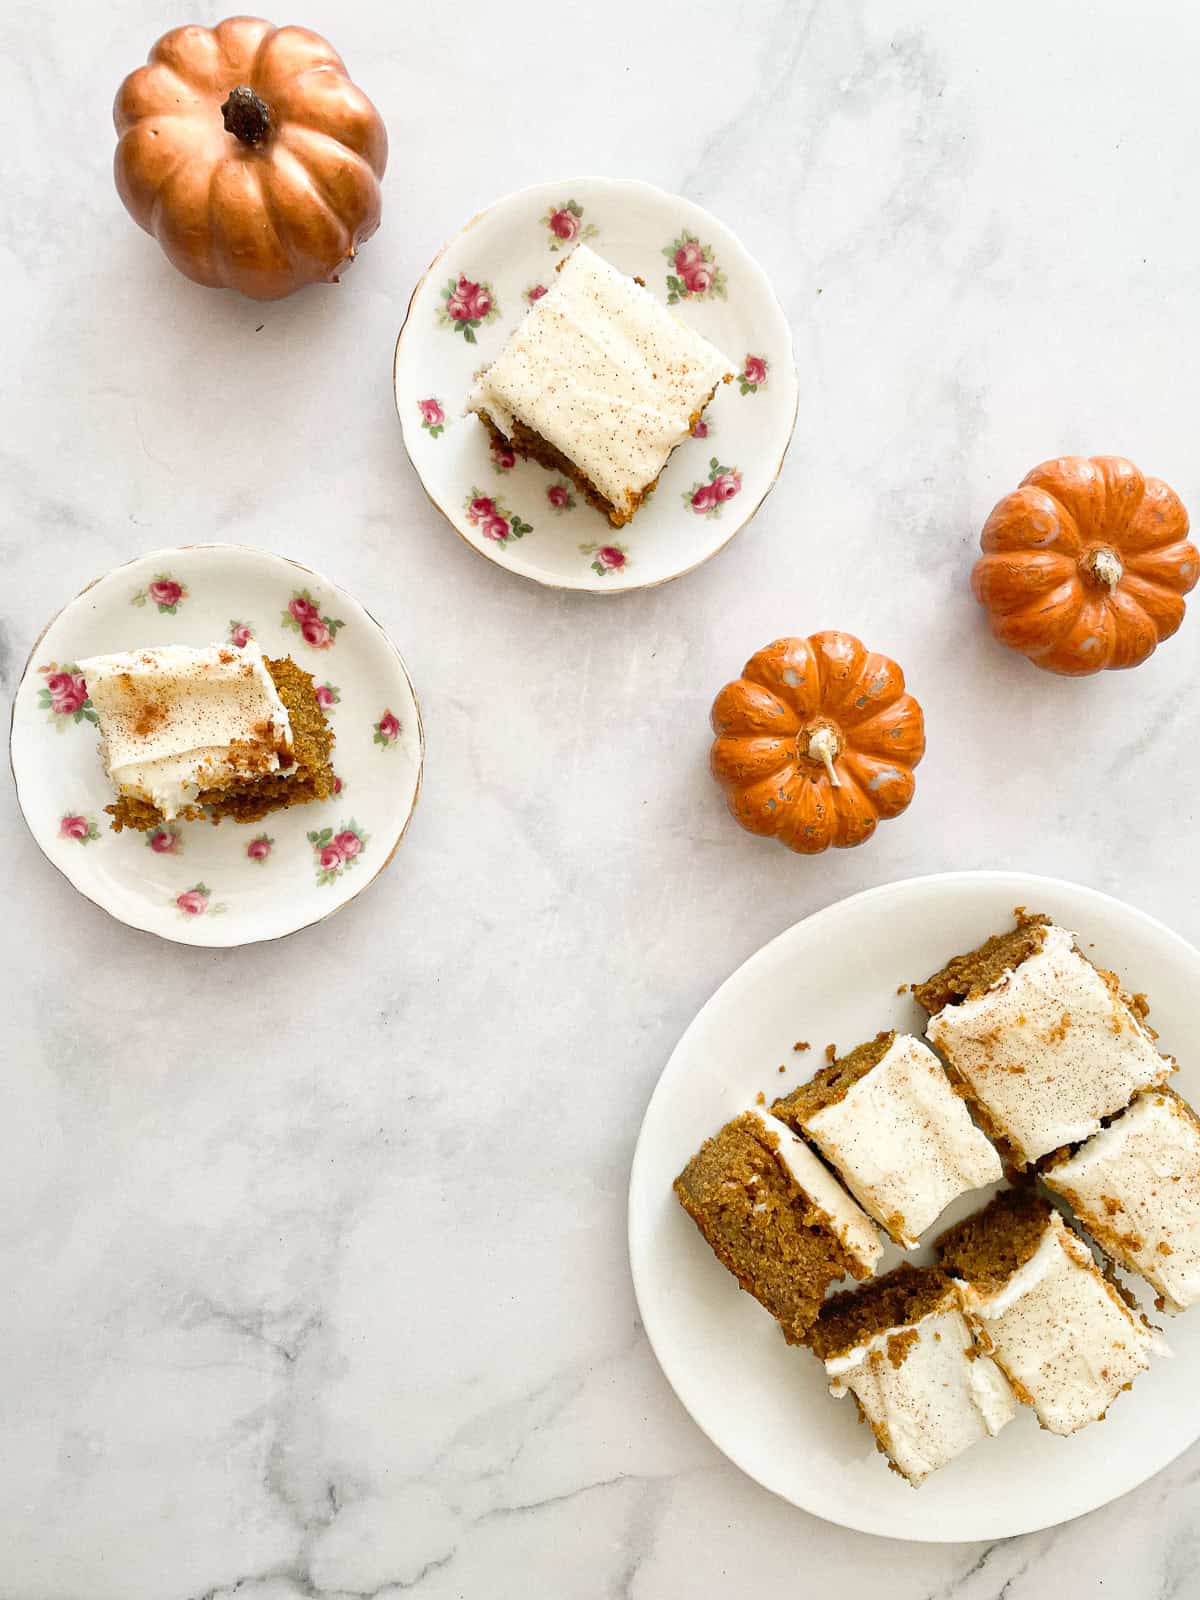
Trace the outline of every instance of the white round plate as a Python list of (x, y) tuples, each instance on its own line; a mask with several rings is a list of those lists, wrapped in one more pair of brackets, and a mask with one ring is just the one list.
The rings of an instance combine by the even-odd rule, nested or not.
[[(550, 587), (612, 593), (660, 584), (698, 567), (724, 547), (755, 513), (779, 474), (796, 418), (797, 386), (789, 325), (764, 273), (731, 231), (699, 206), (641, 182), (580, 177), (530, 188), (503, 199), (468, 223), (434, 261), (414, 292), (395, 351), (394, 390), (406, 448), (432, 503), (471, 546), (497, 564)], [(495, 359), (512, 330), (575, 241), (584, 241), (621, 270), (636, 277), (728, 356), (739, 377), (719, 389), (700, 424), (706, 435), (687, 440), (674, 452), (652, 497), (625, 528), (616, 529), (560, 476), (492, 450), (482, 424), (461, 412), (475, 373)], [(725, 473), (738, 489), (717, 505), (702, 488)], [(468, 514), (481, 498), (493, 503), (491, 515)], [(504, 540), (485, 537), (481, 529), (509, 528)]]
[[(757, 952), (706, 1003), (678, 1044), (651, 1098), (633, 1160), (629, 1221), (632, 1272), (643, 1324), (665, 1374), (693, 1418), (725, 1454), (752, 1478), (800, 1508), (861, 1532), (922, 1541), (994, 1540), (1057, 1524), (1107, 1503), (1162, 1469), (1200, 1434), (1200, 1314), (1159, 1317), (1141, 1280), (1126, 1279), (1166, 1334), (1175, 1359), (1157, 1359), (1101, 1421), (1066, 1440), (1041, 1431), (1027, 1407), (994, 1439), (982, 1441), (914, 1490), (887, 1466), (851, 1400), (830, 1398), (822, 1367), (807, 1351), (787, 1346), (773, 1320), (718, 1263), (672, 1193), (672, 1182), (696, 1148), (761, 1089), (771, 1096), (810, 1077), (830, 1041), (845, 1049), (887, 1027), (921, 1032), (923, 1012), (898, 986), (928, 977), (944, 960), (1008, 926), (1015, 906), (1046, 912), (1078, 934), (1085, 952), (1149, 996), (1162, 1047), (1183, 1064), (1174, 1081), (1186, 1097), (1200, 1094), (1200, 953), (1154, 919), (1084, 886), (1016, 873), (965, 872), (914, 879), (869, 890), (809, 916)], [(978, 1207), (988, 1191), (957, 1200), (931, 1234)], [(890, 1246), (879, 1270), (895, 1265), (902, 1253)], [(811, 1053), (793, 1053), (797, 1038), (811, 1041)], [(928, 1261), (928, 1247), (910, 1259)]]
[[(32, 834), (49, 859), (85, 897), (128, 925), (183, 943), (226, 948), (290, 934), (337, 911), (378, 876), (401, 841), (419, 792), (424, 742), (419, 711), (406, 669), (394, 645), (358, 601), (318, 574), (278, 555), (232, 545), (207, 545), (152, 552), (95, 580), (50, 623), (32, 651), (14, 701), (10, 750), (19, 803)], [(277, 812), (255, 824), (182, 822), (152, 833), (112, 832), (104, 808), (114, 797), (103, 768), (94, 714), (75, 664), (83, 656), (150, 646), (236, 642), (246, 628), (271, 656), (290, 655), (313, 676), (336, 736), (333, 761), (342, 788), (330, 800)]]

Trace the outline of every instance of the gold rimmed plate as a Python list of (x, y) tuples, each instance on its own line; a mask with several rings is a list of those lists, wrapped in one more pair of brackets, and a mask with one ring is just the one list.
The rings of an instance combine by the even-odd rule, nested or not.
[[(764, 272), (732, 231), (700, 206), (639, 181), (581, 178), (537, 186), (505, 197), (468, 223), (442, 251), (415, 289), (394, 353), (394, 393), (405, 445), (430, 500), (462, 538), (493, 563), (549, 587), (611, 594), (660, 584), (691, 571), (716, 554), (749, 522), (776, 481), (796, 422), (797, 384), (789, 324)], [(555, 268), (578, 242), (585, 242), (622, 271), (642, 279), (653, 293), (728, 356), (737, 376), (719, 389), (692, 436), (675, 450), (652, 494), (627, 526), (616, 530), (566, 479), (493, 446), (478, 418), (461, 414), (475, 373), (494, 359), (517, 322), (551, 283)]]
[[(235, 545), (206, 545), (151, 552), (101, 577), (63, 608), (35, 644), (14, 700), (9, 751), (21, 810), (38, 846), (80, 893), (122, 922), (178, 943), (227, 948), (283, 936), (324, 919), (359, 894), (389, 864), (408, 827), (420, 789), (424, 737), (416, 696), (399, 651), (362, 605), (329, 579), (282, 556)], [(270, 656), (289, 655), (311, 675), (336, 737), (333, 760), (339, 788), (329, 800), (276, 812), (256, 824), (180, 822), (146, 833), (112, 832), (104, 809), (114, 798), (101, 761), (95, 717), (77, 661), (88, 655), (173, 644), (241, 643), (252, 635)]]

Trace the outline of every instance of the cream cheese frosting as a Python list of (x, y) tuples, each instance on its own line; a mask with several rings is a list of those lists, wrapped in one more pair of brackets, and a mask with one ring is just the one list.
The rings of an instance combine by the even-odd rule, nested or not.
[(744, 1113), (758, 1121), (762, 1141), (770, 1146), (790, 1176), (824, 1218), (845, 1252), (869, 1275), (873, 1273), (883, 1250), (882, 1242), (873, 1224), (801, 1138), (757, 1103), (745, 1107)]
[(1124, 1107), (1137, 1090), (1163, 1083), (1174, 1064), (1157, 1053), (1150, 1035), (1120, 993), (1077, 951), (1073, 933), (1054, 925), (1045, 927), (1040, 949), (1008, 971), (982, 996), (946, 1007), (931, 1019), (925, 1036), (939, 1048), (1022, 1164), (1096, 1133), (1104, 1119)]
[(1148, 1367), (1150, 1352), (1170, 1354), (1160, 1335), (1133, 1310), (1101, 1273), (1088, 1249), (1055, 1211), (1033, 1255), (997, 1290), (986, 1294), (971, 1283), (959, 1283), (963, 1306), (981, 1338), (1022, 1399), (1034, 1408), (1043, 1429), (1065, 1436), (1100, 1418), (1123, 1388)]
[(149, 801), (169, 821), (194, 804), (200, 791), (239, 778), (293, 771), (291, 722), (257, 643), (252, 640), (242, 649), (221, 645), (198, 648), (176, 645), (90, 657), (79, 662), (98, 721), (106, 770), (118, 793)]
[(1048, 1187), (1063, 1196), (1106, 1253), (1150, 1283), (1161, 1297), (1165, 1309), (1176, 1313), (1200, 1301), (1200, 1123), (1187, 1105), (1171, 1092), (1151, 1091), (1139, 1095), (1131, 1106), (1066, 1160), (1055, 1163), (1043, 1176)]
[(659, 303), (648, 291), (581, 243), (554, 276), (553, 283), (517, 326), (496, 360), (481, 375), (467, 402), (466, 411), (485, 411), (502, 432), (511, 437), (514, 416), (562, 453), (616, 507), (630, 513), (636, 503), (632, 496), (655, 481), (673, 448), (685, 438), (716, 384), (735, 368), (716, 348)]
[(910, 1035), (897, 1035), (880, 1061), (852, 1084), (841, 1100), (822, 1107), (804, 1119), (805, 1129), (866, 1211), (905, 1249), (916, 1248), (919, 1238), (952, 1200), (967, 1191), (1001, 1179), (1003, 1170), (997, 1151), (973, 1123), (962, 1099), (954, 1091), (939, 1060), (929, 1048)]
[(880, 1332), (856, 1348), (824, 1361), (832, 1395), (839, 1398), (851, 1391), (888, 1455), (910, 1483), (916, 1485), (982, 1438), (996, 1435), (1012, 1418), (1017, 1406), (1008, 1381), (994, 1362), (978, 1350), (967, 1322), (957, 1306), (950, 1303), (913, 1323)]

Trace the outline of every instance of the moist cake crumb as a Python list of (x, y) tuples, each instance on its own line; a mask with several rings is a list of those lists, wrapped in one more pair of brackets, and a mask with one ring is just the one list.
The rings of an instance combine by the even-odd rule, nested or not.
[(731, 1120), (694, 1155), (674, 1183), (674, 1192), (722, 1264), (778, 1320), (789, 1343), (800, 1343), (817, 1314), (828, 1286), (844, 1276), (868, 1277), (882, 1250), (873, 1226), (808, 1148), (768, 1114), (749, 1108)]

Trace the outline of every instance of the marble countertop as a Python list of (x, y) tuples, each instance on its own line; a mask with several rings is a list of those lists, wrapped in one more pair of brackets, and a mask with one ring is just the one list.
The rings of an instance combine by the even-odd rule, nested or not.
[[(0, 258), (6, 304), (0, 669), (9, 695), (43, 622), (93, 575), (154, 546), (220, 538), (278, 549), (323, 569), (363, 599), (401, 644), (423, 700), (429, 747), (422, 804), (395, 866), (345, 915), (282, 943), (217, 954), (170, 946), (118, 926), (72, 892), (36, 851), (3, 784), (5, 1069), (0, 1076), (0, 1595), (5, 1600), (509, 1600), (838, 1592), (845, 1600), (1195, 1594), (1200, 1448), (1111, 1508), (1052, 1531), (991, 1546), (902, 1544), (854, 1535), (778, 1503), (722, 1460), (674, 1401), (640, 1332), (625, 1259), (625, 1192), (633, 1143), (651, 1088), (682, 1029), (713, 988), (756, 947), (807, 912), (867, 885), (926, 871), (989, 865), (1052, 872), (1114, 892), (1200, 941), (1200, 905), (1187, 837), (1197, 824), (1199, 619), (1138, 671), (1081, 684), (1047, 677), (991, 643), (964, 582), (989, 506), (1036, 461), (1063, 451), (1127, 453), (1200, 506), (1195, 83), (1200, 15), (1174, 4), (1073, 6), (614, 0), (602, 7), (309, 1), (297, 18), (331, 35), (390, 125), (384, 225), (343, 285), (264, 307), (187, 284), (123, 214), (110, 184), (110, 96), (176, 14), (160, 0), (58, 2), (0, 16), (7, 109)], [(519, 185), (586, 172), (642, 177), (701, 202), (732, 224), (770, 273), (792, 322), (801, 377), (800, 421), (779, 487), (751, 528), (705, 569), (664, 589), (611, 601), (539, 591), (479, 560), (430, 510), (404, 454), (388, 387), (393, 341), (415, 278), (465, 217)], [(928, 716), (929, 748), (912, 810), (858, 851), (805, 861), (738, 831), (705, 771), (713, 692), (769, 638), (846, 627), (902, 661)]]

